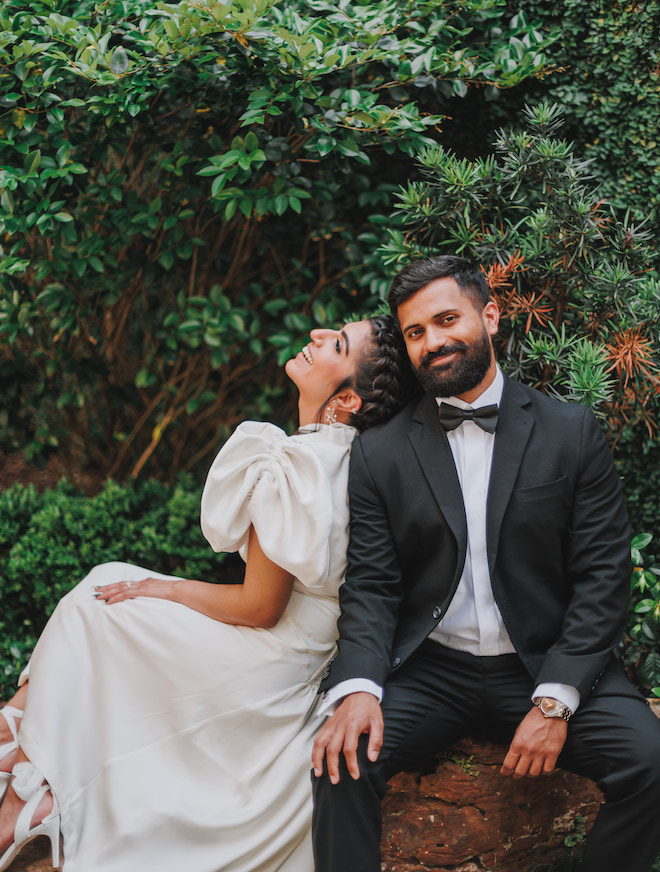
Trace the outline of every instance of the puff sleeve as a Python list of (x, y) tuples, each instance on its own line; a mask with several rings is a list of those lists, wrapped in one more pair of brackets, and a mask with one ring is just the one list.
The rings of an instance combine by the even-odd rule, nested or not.
[(326, 468), (310, 443), (306, 444), (305, 437), (288, 437), (280, 428), (268, 423), (244, 422), (235, 431), (218, 454), (209, 472), (201, 499), (201, 524), (203, 533), (215, 551), (238, 551), (245, 561), (250, 527), (254, 526), (262, 549), (268, 557), (308, 587), (322, 587), (327, 580), (329, 568), (329, 544), (332, 521), (332, 501), (331, 486)]

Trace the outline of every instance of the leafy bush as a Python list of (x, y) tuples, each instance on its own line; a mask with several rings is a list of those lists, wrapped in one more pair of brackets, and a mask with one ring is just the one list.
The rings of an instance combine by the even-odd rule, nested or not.
[(39, 494), (33, 486), (16, 485), (0, 494), (0, 599), (3, 605), (0, 620), (0, 699), (6, 698), (36, 639), (59, 600), (96, 564), (116, 560), (131, 562), (161, 572), (209, 581), (230, 580), (223, 564), (226, 555), (214, 553), (201, 534), (199, 523), (199, 489), (188, 476), (183, 476), (173, 489), (153, 480), (123, 486), (109, 480), (95, 497), (87, 498), (63, 480), (55, 489)]
[(423, 180), (410, 182), (397, 193), (399, 228), (389, 230), (389, 242), (377, 251), (375, 262), (394, 267), (401, 261), (439, 251), (462, 252), (481, 263), (494, 297), (499, 303), (503, 318), (498, 336), (499, 358), (510, 375), (558, 397), (585, 403), (606, 419), (612, 442), (644, 425), (653, 433), (660, 385), (658, 330), (660, 323), (660, 283), (647, 275), (648, 235), (631, 222), (619, 221), (594, 185), (586, 162), (576, 156), (571, 144), (555, 136), (562, 123), (560, 108), (546, 103), (525, 110), (526, 130), (499, 132), (494, 155), (469, 162), (436, 145), (422, 151), (417, 160)]
[(594, 160), (593, 169), (604, 195), (622, 216), (628, 208), (638, 221), (648, 219), (655, 240), (660, 226), (660, 151), (658, 137), (658, 118), (660, 114), (660, 3), (656, 0), (626, 3), (607, 3), (597, 0), (522, 0), (517, 6), (550, 30), (560, 25), (563, 33), (552, 54), (557, 70), (536, 87), (519, 89), (528, 101), (532, 95), (560, 103), (566, 115), (568, 135), (586, 156)]
[(643, 691), (660, 696), (660, 565), (652, 554), (645, 556), (641, 553), (651, 542), (652, 538), (650, 534), (640, 534), (633, 539), (632, 548), (632, 558), (634, 566), (631, 587), (631, 597), (625, 638), (620, 650), (621, 659), (623, 663), (636, 678)]
[(146, 0), (7, 0), (0, 11), (0, 233), (0, 376), (5, 387), (0, 403), (0, 438), (6, 447), (23, 447), (32, 458), (58, 446), (81, 465), (90, 462), (116, 479), (146, 471), (166, 477), (202, 467), (220, 440), (243, 417), (289, 416), (293, 409), (278, 401), (282, 377), (273, 368), (312, 325), (332, 322), (356, 306), (354, 273), (363, 262), (358, 233), (366, 213), (387, 203), (394, 177), (443, 121), (442, 102), (451, 94), (464, 95), (474, 82), (507, 87), (542, 68), (544, 41), (522, 15), (509, 16), (504, 0), (454, 0), (440, 5), (419, 0), (288, 0), (242, 0), (165, 3)]
[(656, 541), (660, 541), (660, 464), (660, 442), (657, 437), (657, 429), (650, 435), (644, 431), (633, 432), (627, 431), (621, 434), (621, 439), (617, 442), (615, 458), (618, 470), (621, 477), (633, 529), (648, 531)]

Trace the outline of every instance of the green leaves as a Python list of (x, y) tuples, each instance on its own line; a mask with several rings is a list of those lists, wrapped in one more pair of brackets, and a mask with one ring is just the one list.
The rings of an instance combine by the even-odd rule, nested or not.
[(495, 59), (501, 43), (519, 39), (528, 53), (544, 47), (524, 18), (512, 22), (503, 0), (453, 0), (441, 6), (417, 0), (340, 0), (257, 0), (100, 3), (82, 0), (73, 5), (14, 0), (0, 10), (0, 195), (0, 373), (4, 388), (0, 408), (0, 440), (44, 457), (55, 444), (118, 477), (151, 473), (171, 477), (182, 464), (201, 470), (225, 428), (244, 417), (278, 414), (285, 425), (294, 405), (281, 401), (284, 381), (277, 368), (313, 324), (341, 318), (369, 303), (380, 278), (360, 297), (356, 276), (363, 270), (368, 213), (386, 204), (411, 155), (437, 138), (445, 96), (469, 93), (472, 83), (519, 82), (523, 53), (513, 74)]
[(398, 224), (380, 253), (385, 264), (393, 266), (408, 258), (440, 251), (464, 253), (481, 263), (503, 315), (499, 338), (501, 359), (510, 374), (561, 398), (581, 402), (606, 419), (613, 439), (637, 424), (650, 421), (652, 397), (648, 386), (660, 383), (660, 350), (657, 339), (658, 310), (651, 311), (652, 300), (658, 301), (655, 282), (647, 277), (649, 235), (642, 228), (618, 221), (612, 209), (602, 201), (594, 185), (589, 162), (576, 157), (572, 145), (557, 137), (562, 118), (558, 107), (543, 104), (525, 109), (523, 130), (501, 130), (495, 140), (496, 154), (489, 159), (465, 160), (437, 145), (422, 150), (418, 159), (422, 180), (398, 189)]
[(633, 568), (631, 583), (631, 594), (625, 640), (619, 649), (619, 654), (624, 664), (635, 672), (642, 687), (647, 693), (650, 691), (658, 695), (660, 680), (660, 608), (660, 567), (652, 554), (642, 554), (652, 542), (652, 535), (642, 532), (633, 538), (631, 549)]
[(125, 486), (109, 481), (95, 497), (87, 497), (64, 480), (53, 490), (38, 494), (35, 488), (16, 485), (0, 494), (0, 597), (3, 607), (0, 623), (0, 698), (9, 698), (38, 634), (60, 598), (85, 576), (93, 565), (107, 561), (117, 560), (158, 566), (164, 572), (190, 578), (218, 579), (218, 567), (225, 556), (212, 553), (199, 528), (199, 485), (183, 475), (171, 489), (154, 481)]

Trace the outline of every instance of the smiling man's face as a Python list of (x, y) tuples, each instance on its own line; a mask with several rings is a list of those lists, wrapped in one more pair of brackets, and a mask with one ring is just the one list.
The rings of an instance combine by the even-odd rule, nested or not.
[(461, 289), (454, 278), (446, 277), (432, 282), (399, 305), (397, 313), (411, 363), (424, 389), (436, 396), (443, 397), (458, 396), (467, 402), (474, 400), (492, 383), (496, 370), (491, 337), (498, 331), (499, 311), (494, 301), (490, 301), (480, 310)]

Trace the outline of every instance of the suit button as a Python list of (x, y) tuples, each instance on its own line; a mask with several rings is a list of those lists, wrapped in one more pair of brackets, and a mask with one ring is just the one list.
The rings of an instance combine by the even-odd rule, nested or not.
[(438, 619), (440, 618), (442, 614), (442, 610), (440, 607), (436, 606), (433, 610), (433, 617), (434, 619)]
[(401, 658), (399, 657), (395, 657), (392, 662), (392, 667), (395, 668), (399, 666), (401, 662)]

